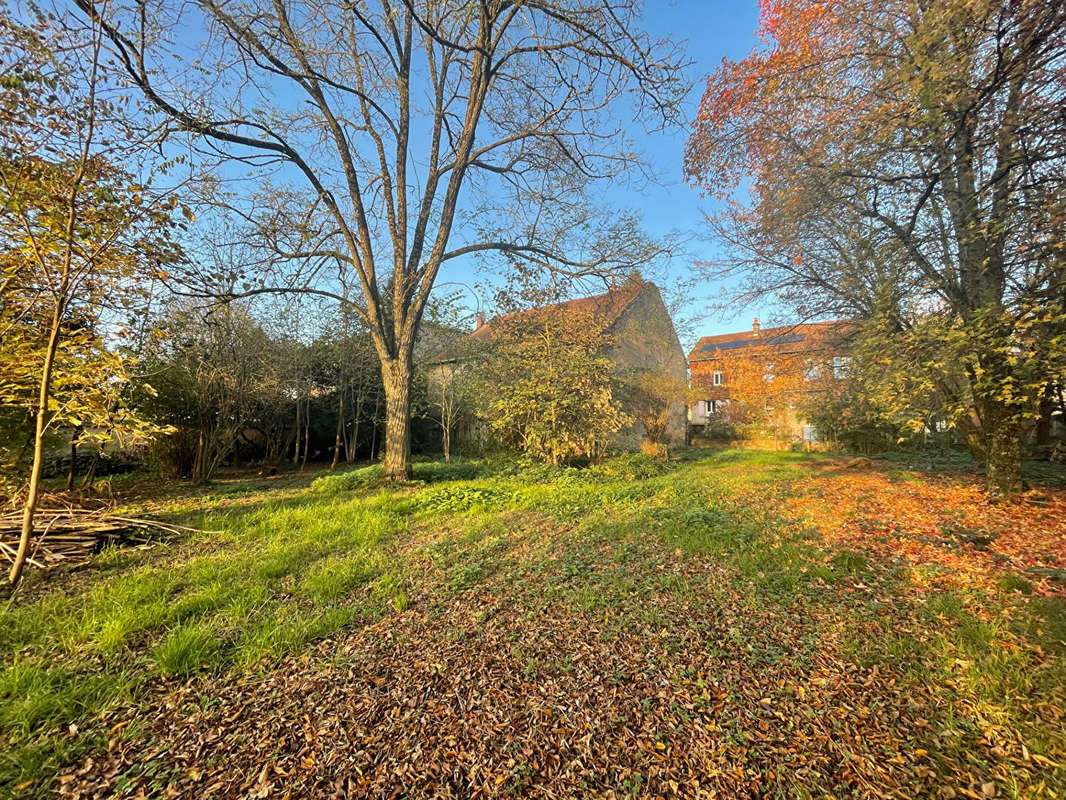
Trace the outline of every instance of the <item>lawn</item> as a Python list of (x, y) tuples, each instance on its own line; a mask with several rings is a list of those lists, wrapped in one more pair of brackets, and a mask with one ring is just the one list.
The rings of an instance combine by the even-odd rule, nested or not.
[(808, 454), (707, 449), (668, 463), (624, 455), (584, 469), (529, 468), (506, 460), (417, 464), (415, 486), (382, 487), (378, 470), (226, 483), (202, 492), (174, 485), (147, 497), (130, 491), (131, 509), (167, 515), (204, 531), (151, 549), (104, 552), (88, 567), (68, 574), (31, 575), (15, 600), (0, 605), (0, 793), (20, 796), (299, 797), (573, 797), (1066, 797), (1066, 490), (1046, 486), (1016, 505), (990, 506), (968, 472), (923, 473), (898, 462), (857, 463)]

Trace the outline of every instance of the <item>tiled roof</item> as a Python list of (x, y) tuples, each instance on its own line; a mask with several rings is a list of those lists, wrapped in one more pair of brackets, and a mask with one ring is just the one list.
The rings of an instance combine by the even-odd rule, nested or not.
[(625, 310), (650, 283), (632, 281), (623, 286), (604, 293), (529, 310), (517, 312), (493, 319), (482, 325), (470, 335), (472, 339), (485, 342), (491, 341), (494, 337), (493, 326), (503, 321), (526, 315), (546, 313), (555, 316), (570, 317), (583, 323), (591, 316), (601, 323), (605, 329), (611, 326)]
[[(750, 329), (742, 332), (723, 334), (701, 338), (688, 356), (689, 362), (716, 358), (718, 351), (730, 351), (752, 347), (771, 346), (797, 345), (796, 350), (802, 350), (808, 347), (817, 347), (819, 343), (812, 341), (834, 332), (840, 332), (848, 323), (847, 319), (828, 322), (798, 324), (773, 328), (762, 328), (757, 332)], [(813, 340), (806, 345), (803, 345), (809, 338)]]

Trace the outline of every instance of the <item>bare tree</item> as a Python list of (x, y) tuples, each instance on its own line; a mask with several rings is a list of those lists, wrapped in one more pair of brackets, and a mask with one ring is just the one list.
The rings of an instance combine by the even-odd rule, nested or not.
[[(630, 217), (611, 222), (591, 189), (632, 175), (642, 165), (626, 134), (630, 120), (648, 130), (675, 122), (685, 86), (679, 49), (638, 30), (640, 0), (406, 0), (290, 2), (283, 0), (127, 0), (103, 10), (89, 0), (77, 0), (84, 14), (103, 23), (123, 67), (146, 97), (215, 156), (250, 167), (261, 176), (298, 177), (310, 191), (307, 202), (279, 201), (272, 208), (241, 211), (272, 249), (276, 264), (300, 265), (279, 284), (259, 273), (238, 290), (246, 275), (235, 276), (235, 294), (299, 290), (344, 299), (325, 271), (337, 263), (359, 292), (356, 307), (371, 331), (386, 391), (386, 473), (396, 480), (410, 477), (410, 402), (413, 348), (427, 300), (445, 263), (476, 254), (501, 254), (506, 262), (582, 277), (631, 268), (652, 258), (656, 249), (637, 232)], [(178, 46), (192, 34), (204, 35), (197, 47)]]

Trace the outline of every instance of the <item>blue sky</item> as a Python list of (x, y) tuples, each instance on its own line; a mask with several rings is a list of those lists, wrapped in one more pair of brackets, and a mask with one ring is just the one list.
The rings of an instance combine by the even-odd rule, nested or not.
[[(693, 277), (695, 261), (719, 257), (714, 244), (706, 238), (707, 228), (703, 215), (710, 203), (700, 197), (699, 191), (689, 187), (682, 177), (682, 156), (688, 133), (687, 123), (679, 129), (648, 136), (634, 130), (636, 147), (646, 154), (661, 183), (617, 188), (605, 199), (618, 210), (638, 210), (643, 216), (646, 230), (655, 237), (677, 232), (692, 237), (685, 256), (677, 257), (669, 266), (672, 284)], [(755, 35), (758, 13), (756, 0), (646, 0), (644, 25), (651, 34), (683, 41), (691, 64), (688, 74), (692, 87), (687, 101), (686, 116), (689, 120), (697, 109), (706, 75), (716, 69), (723, 58), (738, 59), (749, 53), (756, 43)], [(698, 318), (697, 325), (681, 327), (682, 343), (687, 349), (700, 336), (747, 328), (754, 314), (764, 315), (763, 309), (743, 309), (733, 318), (708, 313), (708, 299), (722, 300), (723, 286), (706, 283), (688, 295), (678, 320)], [(456, 262), (441, 274), (441, 282), (468, 285), (487, 275), (480, 274), (473, 263)], [(242, 182), (238, 175), (249, 177), (245, 167), (231, 165), (222, 169), (229, 179)], [(190, 29), (188, 38), (191, 48), (202, 32)], [(279, 85), (278, 98), (284, 100), (292, 89)], [(256, 179), (244, 184), (245, 191), (253, 187)], [(291, 99), (294, 103), (303, 99), (294, 95)]]
[[(713, 242), (708, 240), (704, 212), (711, 209), (710, 201), (704, 198), (682, 178), (682, 156), (688, 132), (688, 124), (666, 133), (636, 137), (637, 147), (647, 155), (659, 178), (660, 185), (645, 185), (627, 190), (617, 188), (609, 199), (619, 210), (634, 209), (642, 213), (647, 231), (655, 237), (675, 232), (692, 236), (686, 255), (675, 258), (669, 265), (670, 276), (677, 282), (691, 278), (694, 272), (694, 261), (711, 259), (721, 255)], [(691, 119), (697, 109), (707, 75), (715, 70), (724, 58), (738, 59), (747, 55), (757, 43), (755, 33), (758, 16), (757, 0), (646, 0), (645, 26), (650, 33), (683, 41), (691, 64), (689, 77), (693, 85), (687, 101), (686, 118)], [(708, 311), (708, 299), (720, 300), (730, 289), (719, 284), (705, 283), (687, 296), (677, 320), (682, 343), (687, 352), (699, 337), (749, 328), (753, 316), (767, 316), (767, 309), (749, 308), (738, 310), (735, 316)], [(444, 274), (444, 280), (464, 281), (466, 272), (471, 266), (456, 264), (454, 269)]]
[[(717, 68), (723, 58), (738, 59), (748, 54), (756, 44), (755, 33), (758, 15), (756, 0), (648, 0), (646, 8), (646, 26), (653, 33), (685, 40), (688, 56), (694, 62), (690, 73), (695, 82), (688, 101), (688, 117), (693, 117), (703, 90), (704, 77)], [(681, 169), (682, 153), (689, 130), (685, 129), (653, 137), (645, 137), (642, 145), (661, 175), (665, 186), (648, 188), (630, 198), (618, 198), (619, 205), (642, 208), (649, 232), (661, 235), (675, 228), (700, 234), (707, 233), (702, 213), (710, 208), (709, 203), (683, 180)], [(685, 314), (700, 317), (693, 331), (698, 335), (710, 335), (744, 329), (762, 309), (747, 309), (731, 320), (718, 314), (706, 316), (706, 298), (720, 297), (721, 285), (706, 284), (686, 303)], [(718, 254), (713, 244), (704, 238), (693, 241), (690, 246), (692, 259), (710, 259)], [(672, 272), (679, 277), (687, 277), (694, 267), (688, 258), (680, 258), (671, 265)], [(687, 348), (693, 343), (683, 334), (683, 343)]]

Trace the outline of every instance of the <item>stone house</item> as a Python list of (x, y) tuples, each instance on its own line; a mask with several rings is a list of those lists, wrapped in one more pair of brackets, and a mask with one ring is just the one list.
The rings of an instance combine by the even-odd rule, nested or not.
[[(687, 380), (687, 363), (669, 312), (656, 285), (649, 281), (631, 280), (604, 293), (516, 313), (523, 315), (548, 314), (568, 325), (590, 325), (603, 332), (605, 341), (604, 353), (613, 364), (618, 375), (640, 371), (649, 371), (671, 379), (683, 387)], [(687, 442), (686, 405), (680, 400), (667, 409), (666, 439), (670, 446), (682, 446)], [(502, 321), (512, 319), (515, 314), (486, 321), (479, 313), (476, 329), (467, 337), (476, 348), (490, 349)], [(638, 450), (645, 437), (644, 427), (638, 420), (617, 433), (612, 441), (613, 447), (626, 450)], [(431, 379), (443, 379), (453, 374), (467, 356), (448, 355), (448, 349), (431, 366)]]
[(849, 360), (846, 337), (851, 324), (846, 320), (803, 324), (763, 329), (756, 318), (750, 330), (701, 338), (687, 357), (692, 390), (704, 396), (689, 405), (689, 421), (698, 430), (716, 420), (729, 422), (750, 421), (753, 415), (778, 438), (811, 441), (818, 441), (818, 433), (803, 417), (801, 408), (820, 392), (829, 391), (848, 375)]

